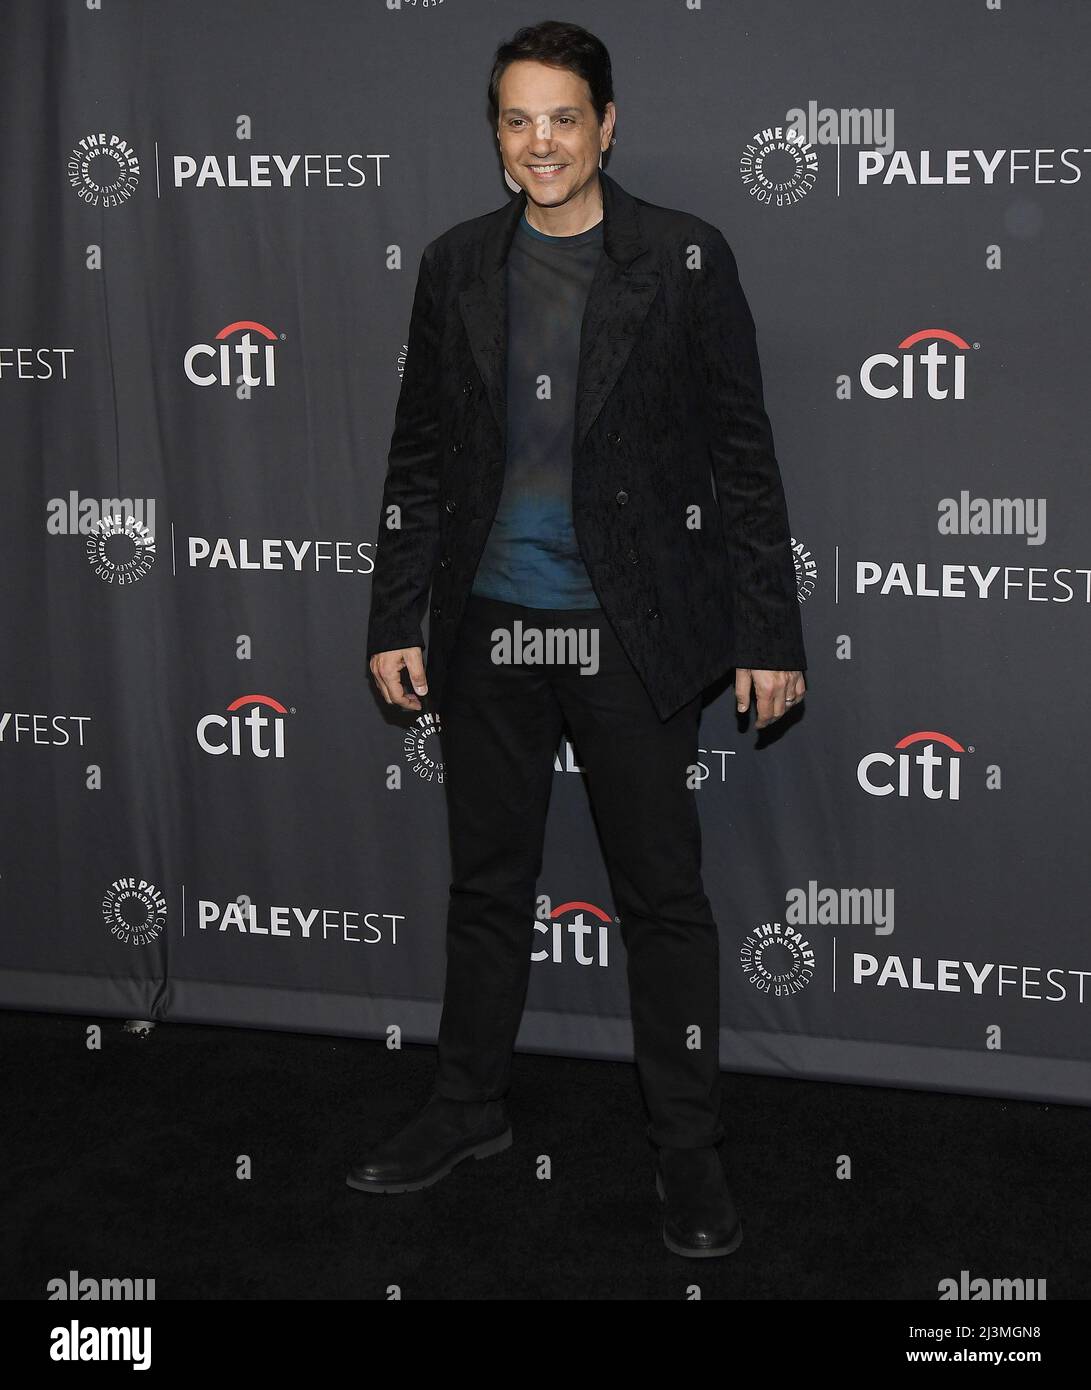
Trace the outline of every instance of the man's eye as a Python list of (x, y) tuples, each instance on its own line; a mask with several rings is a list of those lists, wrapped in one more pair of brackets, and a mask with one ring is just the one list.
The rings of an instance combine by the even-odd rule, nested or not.
[[(524, 118), (510, 118), (508, 122), (509, 127), (515, 127), (524, 123)], [(565, 122), (571, 124), (575, 123), (575, 118), (569, 117), (561, 117), (556, 119), (555, 123)]]

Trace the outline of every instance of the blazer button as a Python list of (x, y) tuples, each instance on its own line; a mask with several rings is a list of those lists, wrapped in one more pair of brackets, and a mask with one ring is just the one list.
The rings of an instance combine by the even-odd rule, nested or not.
[(658, 610), (654, 608), (648, 608), (646, 611), (646, 617), (650, 619), (658, 619), (660, 615)]
[(454, 499), (448, 499), (445, 505), (447, 513), (454, 513), (457, 509), (457, 504)]
[(433, 606), (431, 610), (432, 616), (437, 618), (441, 615), (441, 611), (442, 611), (440, 606)]
[(461, 453), (463, 448), (462, 441), (456, 440), (451, 443), (451, 452), (456, 455)]
[(444, 569), (450, 568), (451, 561), (451, 557), (447, 556), (442, 558), (440, 562), (440, 567)]
[(615, 430), (608, 431), (607, 438), (608, 442), (614, 445), (620, 444), (621, 440), (621, 434)]
[(623, 490), (617, 492), (615, 499), (619, 506), (623, 506), (629, 501), (629, 494)]
[(628, 558), (631, 563), (635, 564), (639, 562), (639, 556), (635, 549), (630, 549), (628, 552)]
[(466, 381), (463, 385), (463, 393), (467, 396), (471, 395), (474, 389), (472, 381)]

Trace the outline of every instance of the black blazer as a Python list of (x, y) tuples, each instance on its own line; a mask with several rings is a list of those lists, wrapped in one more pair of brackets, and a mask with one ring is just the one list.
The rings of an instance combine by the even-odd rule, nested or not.
[[(754, 325), (729, 244), (715, 227), (695, 216), (642, 201), (601, 170), (604, 253), (592, 281), (582, 323), (573, 448), (572, 505), (577, 540), (595, 593), (663, 720), (733, 667), (803, 670), (805, 656), (787, 509), (763, 394)], [(501, 496), (505, 463), (506, 256), (528, 196), (522, 190), (506, 206), (453, 226), (422, 251), (378, 529), (366, 654), (424, 643), (421, 626), (431, 587), (429, 643), (425, 661), (432, 706), (441, 713), (444, 681), (463, 608)]]

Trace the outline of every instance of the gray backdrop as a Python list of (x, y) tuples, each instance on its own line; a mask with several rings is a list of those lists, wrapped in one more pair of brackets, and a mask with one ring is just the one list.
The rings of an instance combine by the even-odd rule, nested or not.
[[(0, 759), (5, 789), (0, 864), (0, 1003), (21, 1008), (434, 1040), (442, 989), (448, 861), (439, 743), (428, 724), (391, 719), (370, 688), (363, 647), (378, 508), (419, 255), (430, 238), (508, 197), (485, 112), (486, 83), (496, 43), (548, 14), (539, 3), (216, 3), (9, 3), (4, 7), (0, 381), (7, 499), (0, 513)], [(762, 736), (738, 722), (729, 687), (706, 706), (702, 724), (705, 881), (721, 927), (725, 1068), (1091, 1103), (1086, 1016), (1087, 649), (1086, 260), (1091, 138), (1085, 115), (1091, 8), (1079, 0), (1004, 2), (586, 0), (559, 13), (599, 34), (613, 55), (619, 126), (609, 170), (630, 193), (709, 218), (732, 243), (757, 325), (767, 400), (792, 519), (810, 670), (802, 718)], [(560, 745), (541, 888), (540, 938), (520, 1047), (617, 1059), (631, 1056), (623, 949), (578, 765)], [(815, 130), (788, 130), (788, 112), (811, 103), (838, 116)], [(240, 386), (247, 342), (257, 385)]]

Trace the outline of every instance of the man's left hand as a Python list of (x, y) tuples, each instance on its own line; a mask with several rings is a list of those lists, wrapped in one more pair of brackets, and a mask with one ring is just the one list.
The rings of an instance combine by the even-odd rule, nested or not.
[(801, 702), (807, 689), (801, 671), (792, 671), (736, 668), (735, 689), (737, 709), (742, 714), (749, 709), (752, 689), (756, 698), (757, 718), (755, 727), (760, 729), (775, 721)]

